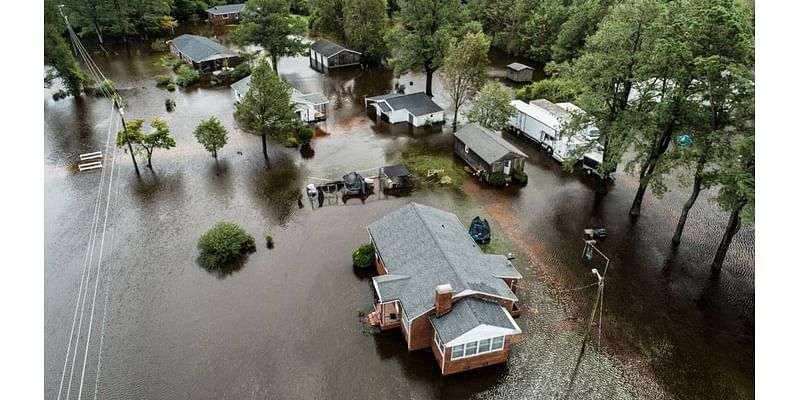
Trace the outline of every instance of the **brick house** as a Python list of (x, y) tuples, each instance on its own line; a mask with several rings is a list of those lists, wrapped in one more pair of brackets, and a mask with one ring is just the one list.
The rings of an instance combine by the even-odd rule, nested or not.
[(233, 4), (229, 5), (220, 5), (206, 10), (208, 14), (208, 19), (212, 24), (217, 25), (238, 24), (241, 20), (241, 14), (245, 7), (245, 4)]
[(170, 47), (170, 51), (182, 60), (186, 62), (203, 74), (207, 74), (225, 67), (233, 67), (239, 64), (241, 60), (239, 53), (224, 46), (206, 37), (187, 34), (183, 34), (167, 42)]
[(521, 275), (504, 255), (484, 254), (454, 214), (413, 202), (367, 226), (376, 254), (376, 267), (379, 275), (371, 279), (375, 297), (374, 312), (368, 315), (369, 322), (383, 330), (400, 328), (409, 351), (431, 349), (443, 375), (507, 362), (512, 343), (519, 341), (521, 330), (512, 317), (519, 315), (518, 299), (515, 293)]

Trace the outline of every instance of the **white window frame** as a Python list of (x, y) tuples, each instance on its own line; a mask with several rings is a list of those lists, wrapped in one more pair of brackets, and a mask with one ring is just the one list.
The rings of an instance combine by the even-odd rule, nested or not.
[(465, 151), (465, 154), (469, 154), (470, 149), (469, 148), (465, 143), (464, 147)]
[(409, 335), (410, 338), (410, 329), (411, 321), (408, 317), (406, 313), (404, 308), (402, 308), (401, 313), (401, 317), (402, 323), (406, 331)]
[[(505, 336), (496, 336), (498, 337), (486, 338), (480, 339), (475, 341), (469, 342), (454, 346), (450, 346), (454, 349), (452, 350), (450, 360), (456, 360), (464, 358), (474, 357), (479, 356), (490, 353), (502, 351), (504, 349), (505, 341)], [(484, 351), (480, 351), (480, 341), (490, 340), (489, 346), (488, 350)], [(467, 355), (467, 346), (473, 344), (474, 344), (476, 353)], [(463, 352), (461, 356), (454, 356), (456, 347), (463, 347)], [(496, 343), (500, 343), (501, 344), (499, 348), (493, 348)]]
[(441, 341), (438, 332), (437, 333), (434, 329), (435, 336), (434, 334), (434, 340), (439, 350), (439, 351), (443, 358), (444, 358), (445, 352), (445, 347), (443, 343)]

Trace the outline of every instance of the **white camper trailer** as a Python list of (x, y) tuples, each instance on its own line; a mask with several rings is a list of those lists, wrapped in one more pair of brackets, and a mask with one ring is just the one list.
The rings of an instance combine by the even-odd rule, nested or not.
[[(571, 152), (585, 145), (590, 138), (581, 133), (569, 137), (561, 132), (571, 117), (570, 111), (545, 100), (534, 100), (529, 104), (519, 100), (514, 100), (510, 103), (516, 108), (517, 112), (510, 120), (510, 125), (515, 132), (521, 134), (537, 143), (555, 159), (560, 163), (569, 157)], [(581, 159), (583, 155), (579, 155), (576, 159)]]

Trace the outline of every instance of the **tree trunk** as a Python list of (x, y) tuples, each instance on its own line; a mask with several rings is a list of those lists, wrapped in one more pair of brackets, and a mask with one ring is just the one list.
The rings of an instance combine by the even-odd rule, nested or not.
[(148, 162), (147, 167), (151, 169), (152, 169), (152, 164), (151, 162), (153, 150), (148, 150), (147, 153), (148, 159), (147, 157)]
[(278, 61), (278, 57), (271, 53), (270, 57), (271, 59), (274, 72), (278, 75), (277, 65)]
[(266, 159), (269, 164), (269, 159), (267, 151), (267, 146), (266, 135), (264, 134), (265, 135), (261, 135), (262, 139), (262, 150), (265, 157), (265, 161)]
[(453, 132), (455, 132), (457, 129), (458, 114), (459, 108), (457, 105), (454, 110), (453, 128)]
[[(126, 140), (129, 150), (130, 155), (131, 153), (132, 160), (137, 176), (140, 175), (140, 174), (133, 150), (129, 140)], [(123, 120), (123, 127), (125, 123)]]
[(435, 70), (431, 67), (429, 63), (426, 63), (425, 69), (426, 75), (426, 93), (429, 97), (433, 97), (432, 92), (432, 77)]
[(672, 244), (676, 246), (680, 243), (683, 231), (689, 212), (693, 206), (702, 188), (703, 177), (702, 174), (706, 162), (705, 155), (698, 161), (698, 164), (695, 172), (693, 188), (692, 194), (683, 207), (681, 216), (672, 239)]
[(629, 212), (630, 216), (638, 217), (640, 214), (641, 205), (643, 200), (643, 197), (646, 191), (647, 183), (643, 181), (639, 186), (631, 208)]
[(102, 47), (103, 43), (104, 45), (103, 40), (101, 30), (98, 24), (96, 22), (95, 25), (95, 29), (97, 37), (98, 37), (99, 43)]
[(215, 160), (217, 159), (217, 153), (216, 149), (213, 149), (212, 151), (212, 155)]
[[(597, 194), (604, 195), (608, 193), (608, 186), (611, 180), (610, 172), (606, 171), (607, 165), (602, 165), (600, 170), (604, 171), (601, 175), (599, 184), (595, 190)], [(606, 133), (603, 146), (604, 150), (604, 159), (603, 164), (607, 163), (610, 158), (606, 156), (609, 154), (609, 150), (610, 141)]]
[(732, 239), (740, 229), (741, 225), (741, 221), (740, 212), (747, 202), (739, 202), (731, 213), (729, 219), (723, 238), (718, 248), (714, 259), (711, 266), (713, 271), (717, 271), (721, 270), (723, 264)]

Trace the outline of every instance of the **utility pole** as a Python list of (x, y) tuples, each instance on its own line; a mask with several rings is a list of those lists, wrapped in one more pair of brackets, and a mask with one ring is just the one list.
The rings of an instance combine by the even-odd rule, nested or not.
[(603, 278), (597, 270), (598, 269), (592, 269), (592, 273), (596, 275), (598, 279), (598, 289), (597, 294), (584, 336), (580, 353), (581, 357), (584, 354), (586, 345), (596, 313), (598, 305), (600, 301), (603, 289)]
[[(608, 257), (595, 247), (596, 240), (588, 240), (584, 239), (585, 244), (582, 256), (584, 258), (587, 254), (591, 255), (592, 251), (595, 251), (603, 257), (606, 261), (606, 262), (602, 276), (597, 269), (592, 269), (591, 272), (598, 277), (598, 291), (586, 329), (581, 348), (580, 355), (584, 354), (586, 345), (594, 320), (598, 306), (601, 300), (604, 286), (604, 278), (610, 263)], [(602, 320), (602, 309), (601, 311), (601, 322)]]
[(132, 158), (133, 163), (137, 176), (140, 176), (140, 173), (130, 141), (129, 141), (126, 124), (124, 118), (124, 113), (122, 105), (120, 103), (120, 98), (117, 94), (114, 97), (114, 104), (120, 116), (121, 122), (122, 122), (123, 130), (125, 137), (125, 141), (127, 145)]

